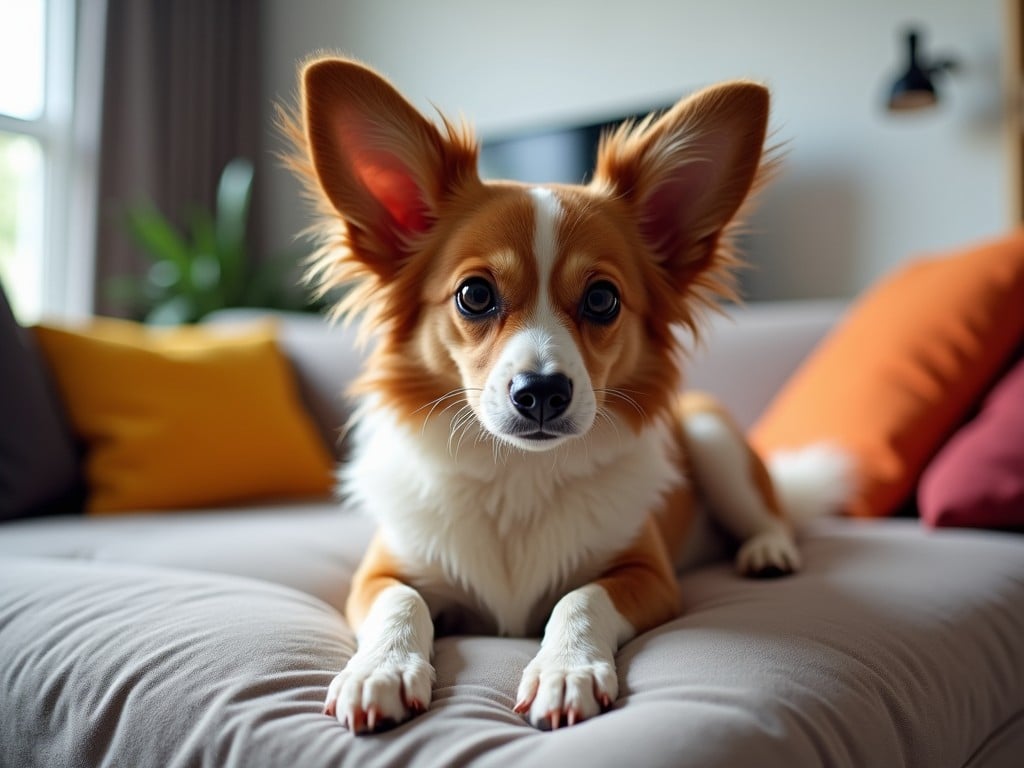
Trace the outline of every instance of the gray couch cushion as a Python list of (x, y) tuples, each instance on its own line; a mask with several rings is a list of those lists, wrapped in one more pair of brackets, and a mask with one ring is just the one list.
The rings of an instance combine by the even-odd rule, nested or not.
[(311, 748), (300, 739), (319, 718), (315, 715), (332, 667), (352, 651), (352, 642), (341, 619), (330, 608), (305, 594), (264, 582), (174, 570), (115, 565), (97, 566), (69, 561), (12, 558), (0, 561), (0, 580), (4, 585), (0, 623), (0, 646), (6, 649), (0, 670), (4, 715), (1, 731), (4, 766), (79, 766), (102, 765), (147, 766), (252, 764), (245, 758), (255, 750), (264, 765), (299, 765), (288, 758)]
[(352, 576), (373, 534), (373, 520), (341, 508), (336, 502), (286, 504), (269, 504), (264, 507), (227, 508), (115, 516), (73, 516), (17, 521), (0, 526), (0, 556), (40, 557), (93, 562), (97, 564), (123, 563), (210, 572), (262, 579), (306, 592), (342, 612)]
[(46, 370), (29, 334), (16, 321), (0, 285), (0, 382), (0, 498), (0, 520), (11, 518), (76, 510), (81, 502), (78, 457), (72, 436)]
[[(6, 765), (267, 766), (483, 765), (780, 766), (942, 766), (1014, 765), (1024, 729), (1024, 537), (980, 532), (927, 532), (908, 521), (823, 521), (804, 537), (805, 572), (769, 583), (739, 579), (725, 562), (684, 575), (685, 615), (631, 642), (618, 653), (621, 696), (614, 710), (573, 728), (541, 734), (510, 711), (519, 675), (538, 641), (456, 636), (437, 642), (435, 699), (426, 715), (379, 737), (354, 737), (319, 711), (327, 684), (353, 648), (351, 635), (336, 610), (309, 595), (262, 580), (162, 568), (0, 557), (0, 646), (6, 650), (0, 673), (0, 737)], [(226, 548), (244, 546), (265, 557), (282, 529), (262, 525), (247, 534), (205, 531)], [(295, 563), (294, 543), (280, 542), (280, 558)], [(285, 569), (268, 561), (266, 577), (278, 578)]]

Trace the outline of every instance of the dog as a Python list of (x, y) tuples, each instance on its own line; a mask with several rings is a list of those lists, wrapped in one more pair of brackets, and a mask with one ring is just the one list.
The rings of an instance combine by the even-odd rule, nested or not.
[(737, 541), (736, 567), (745, 576), (783, 575), (801, 567), (788, 510), (825, 511), (844, 499), (842, 457), (826, 448), (806, 450), (784, 481), (757, 456), (726, 412), (710, 396), (681, 392), (681, 329), (696, 334), (706, 310), (735, 295), (732, 273), (739, 262), (729, 239), (745, 203), (773, 164), (765, 147), (770, 93), (754, 82), (729, 82), (698, 91), (665, 112), (610, 132), (601, 142), (592, 179), (586, 186), (483, 182), (477, 172), (478, 145), (465, 123), (427, 120), (383, 77), (355, 60), (319, 57), (303, 67), (298, 110), (280, 113), (295, 148), (289, 160), (320, 212), (310, 278), (323, 290), (347, 285), (337, 314), (359, 318), (363, 337), (375, 340), (364, 370), (352, 389), (359, 402), (351, 429), (352, 456), (341, 471), (340, 488), (351, 501), (378, 521), (378, 531), (355, 575), (345, 611), (359, 648), (329, 686), (324, 711), (357, 733), (379, 732), (429, 708), (434, 673), (431, 662), (434, 632), (542, 636), (539, 651), (523, 672), (513, 710), (541, 729), (571, 726), (613, 706), (619, 690), (614, 655), (626, 641), (679, 615), (677, 569), (702, 507)]

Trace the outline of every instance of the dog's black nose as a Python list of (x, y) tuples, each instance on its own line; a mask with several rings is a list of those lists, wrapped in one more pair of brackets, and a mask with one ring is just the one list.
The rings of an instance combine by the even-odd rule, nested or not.
[(570, 404), (572, 396), (572, 381), (562, 373), (551, 374), (521, 373), (513, 377), (509, 391), (510, 400), (519, 413), (542, 425), (563, 414)]

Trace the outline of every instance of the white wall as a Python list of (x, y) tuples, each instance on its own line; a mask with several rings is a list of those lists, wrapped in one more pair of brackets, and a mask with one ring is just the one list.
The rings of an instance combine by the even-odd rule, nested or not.
[[(750, 77), (767, 83), (774, 91), (773, 128), (788, 150), (783, 173), (764, 195), (754, 220), (747, 254), (756, 266), (744, 281), (751, 299), (852, 295), (893, 265), (915, 253), (954, 246), (1003, 231), (1010, 224), (1006, 195), (1009, 173), (1000, 122), (1001, 0), (719, 0), (626, 0), (614, 4), (596, 0), (516, 0), (510, 3), (475, 0), (264, 0), (267, 24), (267, 101), (291, 98), (297, 61), (320, 48), (351, 54), (382, 70), (417, 106), (471, 118), (484, 138), (516, 128), (599, 118), (668, 101), (695, 87), (731, 77)], [(921, 116), (888, 116), (880, 109), (886, 84), (904, 58), (899, 33), (907, 21), (920, 22), (926, 32), (925, 51), (956, 54), (964, 64), (960, 73), (942, 82), (942, 108)], [(307, 222), (294, 184), (281, 170), (269, 168), (263, 222), (271, 245), (286, 244)]]

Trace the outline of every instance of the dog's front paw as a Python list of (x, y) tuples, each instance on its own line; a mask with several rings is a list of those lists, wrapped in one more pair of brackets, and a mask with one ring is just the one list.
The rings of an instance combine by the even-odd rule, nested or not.
[(324, 713), (335, 717), (355, 734), (370, 733), (386, 730), (425, 710), (430, 703), (434, 669), (419, 653), (404, 651), (371, 651), (359, 650), (349, 661), (343, 671), (336, 676), (330, 684), (324, 707)]
[(563, 725), (571, 725), (591, 717), (610, 707), (618, 695), (618, 682), (613, 658), (602, 658), (591, 649), (543, 648), (526, 667), (519, 687), (515, 712), (522, 714), (527, 713), (531, 724), (542, 730), (556, 729)]
[(756, 535), (745, 542), (740, 548), (736, 558), (736, 568), (744, 576), (759, 578), (769, 578), (787, 575), (798, 571), (801, 566), (801, 558), (795, 542), (788, 532), (772, 531)]

